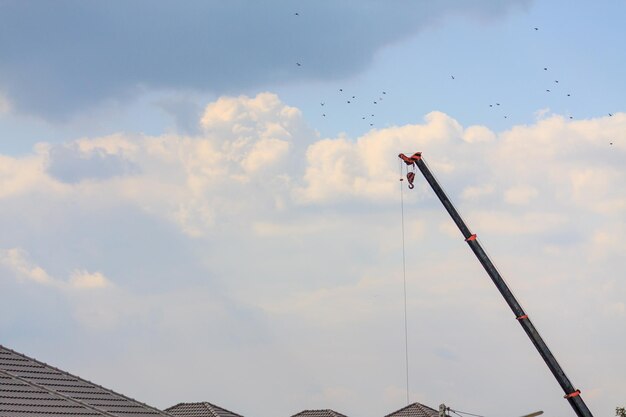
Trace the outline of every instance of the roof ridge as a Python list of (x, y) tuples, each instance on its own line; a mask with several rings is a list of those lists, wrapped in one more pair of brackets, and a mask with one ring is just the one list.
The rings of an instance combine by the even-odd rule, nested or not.
[(119, 397), (136, 403), (146, 407), (157, 412), (161, 415), (168, 417), (172, 417), (171, 415), (163, 411), (144, 403), (129, 397), (90, 381), (77, 376), (53, 366), (46, 363), (30, 357), (0, 344), (0, 349), (5, 349), (24, 358), (53, 369), (61, 373), (62, 374), (70, 376), (79, 380), (98, 387), (114, 395)]
[(335, 417), (347, 417), (347, 416), (343, 414), (332, 409), (328, 408), (322, 409), (318, 408), (316, 409), (305, 409), (292, 416), (293, 417), (294, 417), (307, 412), (326, 412), (332, 416)]
[[(232, 414), (235, 416), (244, 417), (240, 415), (240, 414), (227, 409), (221, 406), (208, 402), (205, 401), (204, 404), (208, 404), (212, 407), (218, 408), (222, 410)], [(220, 417), (218, 414), (216, 417)]]
[(0, 373), (8, 376), (11, 378), (16, 379), (26, 384), (43, 390), (51, 394), (65, 399), (71, 402), (78, 404), (82, 406), (93, 410), (103, 415), (113, 417), (119, 417), (115, 415), (100, 409), (94, 406), (77, 399), (71, 397), (61, 393), (55, 390), (39, 384), (19, 376), (15, 375), (10, 372), (0, 368)]
[(421, 403), (417, 403), (415, 404), (419, 404), (421, 407), (426, 408), (433, 411), (438, 413), (440, 411), (438, 410)]
[(202, 405), (215, 417), (220, 417), (219, 414), (217, 414), (213, 408), (213, 404), (206, 402), (202, 402)]

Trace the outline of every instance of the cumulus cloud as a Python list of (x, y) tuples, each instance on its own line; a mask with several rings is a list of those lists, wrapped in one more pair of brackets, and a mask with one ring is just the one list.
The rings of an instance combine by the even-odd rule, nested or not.
[(16, 274), (19, 279), (23, 279), (46, 285), (52, 285), (57, 282), (43, 269), (28, 259), (26, 252), (19, 248), (12, 248), (0, 250), (0, 263)]
[(469, 186), (464, 189), (461, 195), (462, 199), (475, 199), (492, 194), (495, 190), (494, 186), (490, 184), (478, 186)]
[[(296, 190), (296, 196), (300, 201), (308, 203), (319, 203), (356, 198), (371, 200), (381, 200), (393, 198), (397, 193), (396, 181), (398, 174), (398, 151), (409, 153), (420, 150), (425, 150), (427, 154), (436, 155), (428, 161), (439, 174), (451, 174), (459, 163), (464, 164), (481, 146), (474, 146), (463, 139), (467, 131), (474, 132), (476, 127), (463, 128), (456, 120), (441, 112), (432, 112), (425, 116), (425, 123), (393, 127), (371, 131), (354, 141), (344, 137), (320, 140), (309, 147), (306, 154), (307, 168), (304, 176), (305, 186)], [(466, 156), (453, 163), (449, 156), (444, 156), (443, 149), (451, 149), (446, 155), (461, 155), (464, 151)]]
[(24, 250), (20, 248), (0, 249), (0, 264), (10, 271), (20, 280), (25, 280), (34, 282), (38, 284), (55, 287), (59, 289), (91, 289), (108, 287), (110, 283), (106, 277), (100, 272), (91, 273), (86, 270), (74, 270), (67, 281), (55, 278), (49, 274), (46, 270), (31, 260), (29, 254)]
[[(2, 227), (0, 264), (14, 287), (52, 289), (67, 297), (70, 318), (81, 323), (79, 336), (129, 337), (123, 347), (131, 362), (152, 370), (175, 353), (181, 360), (166, 371), (184, 382), (154, 404), (179, 401), (178, 396), (193, 389), (200, 399), (207, 389), (185, 371), (195, 365), (207, 372), (236, 372), (238, 391), (252, 392), (244, 404), (253, 410), (277, 389), (262, 384), (270, 370), (295, 393), (276, 408), (300, 407), (305, 398), (336, 400), (344, 385), (361, 398), (379, 398), (382, 391), (403, 384), (403, 306), (397, 153), (421, 151), (450, 196), (486, 245), (494, 248), (512, 286), (527, 300), (553, 340), (610, 345), (624, 336), (600, 330), (599, 325), (617, 328), (623, 318), (623, 280), (619, 279), (625, 253), (622, 196), (626, 195), (623, 163), (626, 123), (624, 115), (571, 122), (557, 115), (492, 135), (479, 126), (464, 126), (445, 113), (434, 112), (413, 123), (372, 130), (361, 136), (321, 138), (307, 126), (299, 110), (286, 105), (273, 94), (222, 98), (205, 107), (197, 135), (120, 135), (79, 139), (63, 145), (76, 158), (94, 159), (94, 166), (116, 160), (133, 167), (95, 176), (87, 163), (74, 181), (64, 181), (49, 170), (73, 161), (57, 157), (54, 146), (43, 143), (23, 158), (5, 158), (0, 166)], [(412, 363), (411, 373), (436, 381), (418, 392), (425, 403), (444, 391), (477, 383), (495, 389), (498, 396), (516, 401), (514, 391), (493, 382), (509, 379), (512, 367), (525, 373), (525, 340), (508, 318), (500, 320), (503, 305), (435, 197), (418, 174), (415, 191), (405, 193), (409, 345), (422, 361)], [(588, 377), (598, 357), (577, 360), (575, 372)], [(538, 397), (554, 385), (547, 370), (545, 380), (524, 374), (524, 381), (539, 381)], [(563, 318), (580, 326), (574, 334), (564, 334)], [(37, 260), (22, 249), (38, 245)], [(211, 388), (229, 395), (220, 379)], [(458, 399), (473, 406), (474, 392)], [(394, 407), (390, 403), (380, 405), (378, 416)], [(488, 372), (473, 365), (495, 362)], [(453, 383), (438, 376), (455, 372)], [(477, 133), (490, 140), (467, 140)], [(328, 375), (345, 381), (327, 384)], [(605, 142), (608, 134), (615, 136), (614, 146)], [(167, 352), (150, 349), (157, 345), (168, 346)]]
[(528, 204), (532, 199), (536, 197), (538, 193), (536, 189), (531, 186), (518, 186), (509, 188), (505, 193), (505, 202), (512, 204)]
[(53, 145), (48, 152), (48, 161), (47, 172), (53, 177), (63, 182), (74, 183), (86, 180), (100, 180), (137, 173), (137, 167), (121, 153), (116, 149), (111, 150), (100, 146), (96, 143), (89, 143), (84, 140), (70, 144)]
[(496, 139), (496, 134), (488, 128), (484, 126), (472, 126), (464, 130), (462, 138), (466, 141), (470, 143), (481, 142), (490, 142)]
[(110, 285), (110, 283), (106, 278), (101, 272), (95, 272), (91, 273), (86, 270), (76, 270), (72, 272), (70, 277), (69, 284), (71, 287), (81, 289), (104, 288)]
[(54, 190), (58, 192), (62, 191), (63, 186), (56, 183), (46, 173), (46, 153), (45, 146), (41, 146), (36, 149), (34, 154), (24, 157), (13, 157), (0, 155), (0, 198), (4, 198), (30, 192), (37, 191), (49, 192)]
[(249, 207), (240, 200), (243, 194), (258, 204), (265, 200), (279, 210), (289, 201), (290, 189), (301, 164), (297, 159), (316, 138), (316, 133), (307, 127), (299, 110), (286, 105), (274, 94), (262, 93), (254, 97), (223, 97), (207, 106), (201, 118), (201, 132), (196, 136), (164, 135), (160, 136), (130, 135), (120, 134), (95, 138), (85, 138), (59, 145), (38, 144), (36, 155), (20, 159), (1, 156), (6, 162), (0, 169), (0, 181), (4, 183), (3, 192), (5, 196), (36, 189), (48, 189), (48, 193), (59, 196), (66, 192), (96, 201), (113, 198), (133, 204), (149, 213), (166, 218), (179, 225), (186, 235), (200, 237), (212, 228), (220, 214), (244, 213)]
[[(491, 198), (501, 189), (506, 203), (516, 206), (540, 203), (537, 211), (524, 213), (534, 225), (526, 230), (556, 227), (559, 222), (550, 220), (545, 223), (539, 218), (552, 219), (547, 200), (541, 202), (540, 197), (554, 196), (560, 203), (574, 204), (598, 212), (618, 212), (626, 207), (625, 193), (620, 191), (626, 175), (619, 163), (596, 162), (588, 156), (604, 154), (611, 160), (611, 152), (623, 152), (622, 144), (607, 146), (601, 139), (607, 135), (620, 135), (618, 127), (626, 123), (625, 115), (569, 123), (560, 116), (543, 119), (534, 125), (515, 127), (498, 135), (481, 126), (463, 126), (445, 113), (432, 112), (420, 123), (372, 130), (355, 139), (344, 136), (320, 139), (306, 124), (299, 110), (286, 105), (274, 94), (262, 93), (254, 97), (223, 97), (207, 106), (201, 118), (201, 133), (196, 136), (129, 136), (122, 134), (98, 138), (86, 138), (56, 146), (39, 144), (35, 154), (18, 159), (2, 156), (5, 162), (0, 169), (0, 180), (4, 197), (32, 190), (46, 190), (60, 196), (75, 193), (96, 199), (104, 195), (134, 204), (144, 211), (174, 221), (187, 235), (201, 237), (212, 229), (219, 218), (247, 215), (251, 207), (244, 200), (279, 211), (295, 205), (325, 205), (358, 200), (383, 203), (397, 198), (398, 153), (423, 150), (428, 162), (446, 187), (477, 206), (482, 201), (493, 203)], [(504, 227), (517, 213), (495, 210), (490, 218), (507, 230), (522, 232), (521, 228)], [(423, 198), (430, 194), (419, 178), (417, 194)], [(256, 219), (261, 229), (268, 233), (267, 219)], [(97, 180), (88, 184), (81, 183), (84, 179)], [(463, 179), (473, 177), (473, 185)]]
[[(220, 94), (237, 92), (267, 84), (303, 79), (339, 79), (361, 71), (380, 48), (418, 32), (423, 28), (451, 15), (476, 16), (486, 18), (502, 15), (513, 9), (527, 4), (528, 0), (458, 2), (453, 0), (430, 3), (399, 2), (392, 5), (371, 0), (347, 1), (340, 4), (332, 1), (310, 2), (296, 5), (284, 0), (274, 0), (261, 4), (238, 1), (223, 3), (193, 1), (181, 5), (172, 1), (153, 2), (134, 0), (123, 4), (84, 3), (78, 7), (71, 1), (57, 2), (53, 5), (41, 4), (35, 9), (21, 2), (3, 2), (0, 8), (0, 49), (6, 52), (0, 66), (0, 86), (19, 111), (31, 112), (50, 118), (59, 118), (108, 99), (123, 100), (144, 89), (195, 90)], [(295, 60), (306, 64), (296, 69)]]

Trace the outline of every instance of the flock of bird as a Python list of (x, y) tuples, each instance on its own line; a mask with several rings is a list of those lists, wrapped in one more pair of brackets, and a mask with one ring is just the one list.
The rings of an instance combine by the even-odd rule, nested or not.
[[(374, 107), (382, 103), (387, 93), (386, 91), (381, 91), (379, 95), (363, 98), (344, 92), (343, 88), (338, 88), (339, 99), (346, 105), (351, 105), (360, 101), (370, 105), (369, 107), (369, 111), (362, 112), (361, 119), (373, 127), (375, 114)], [(545, 88), (545, 93), (553, 93), (557, 91), (553, 86), (561, 87), (558, 79), (554, 79), (549, 88)], [(325, 109), (326, 102), (321, 100), (320, 105), (322, 109), (320, 113), (323, 118), (327, 117), (326, 108)], [(503, 108), (500, 102), (489, 103), (489, 108)], [(296, 67), (302, 67), (302, 62), (296, 62)], [(549, 72), (549, 67), (543, 67), (543, 72)], [(572, 92), (567, 92), (565, 97), (572, 97)], [(452, 81), (456, 80), (455, 75), (449, 75)], [(508, 119), (509, 115), (505, 113), (503, 116), (504, 119)], [(300, 16), (300, 12), (295, 12), (293, 16)], [(533, 27), (534, 31), (539, 31), (539, 27)], [(572, 119), (575, 118), (570, 114), (567, 118)], [(613, 113), (608, 113), (609, 118), (613, 116)], [(612, 141), (608, 144), (613, 145)]]

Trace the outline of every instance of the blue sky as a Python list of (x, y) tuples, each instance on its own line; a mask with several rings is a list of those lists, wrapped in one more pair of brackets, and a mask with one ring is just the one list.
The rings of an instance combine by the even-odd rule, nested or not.
[[(406, 405), (398, 152), (423, 151), (431, 167), (498, 265), (595, 415), (607, 415), (624, 402), (625, 293), (626, 127), (623, 41), (625, 2), (448, 1), (436, 3), (357, 1), (187, 2), (0, 2), (0, 203), (0, 305), (0, 343), (163, 409), (182, 401), (209, 401), (249, 416), (291, 415), (305, 408), (332, 408), (347, 415), (381, 416)], [(541, 408), (548, 416), (572, 413), (551, 375), (421, 177), (414, 191), (405, 190), (410, 398), (435, 408), (441, 403), (480, 415), (521, 415)]]

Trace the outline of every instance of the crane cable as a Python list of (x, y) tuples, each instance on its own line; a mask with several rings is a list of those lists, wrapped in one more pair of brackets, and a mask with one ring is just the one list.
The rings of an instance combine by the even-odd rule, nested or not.
[(403, 273), (404, 295), (404, 320), (405, 342), (405, 356), (406, 378), (406, 393), (407, 405), (409, 405), (409, 366), (408, 343), (407, 307), (406, 274), (405, 240), (404, 210), (403, 195), (403, 189), (402, 184), (403, 180), (402, 171), (402, 161), (399, 161), (400, 177), (400, 187), (401, 213), (402, 245), (402, 261)]
[(448, 408), (448, 410), (460, 416), (462, 414), (471, 416), (476, 417), (483, 417), (485, 416), (470, 413), (458, 410), (453, 410), (455, 409)]

